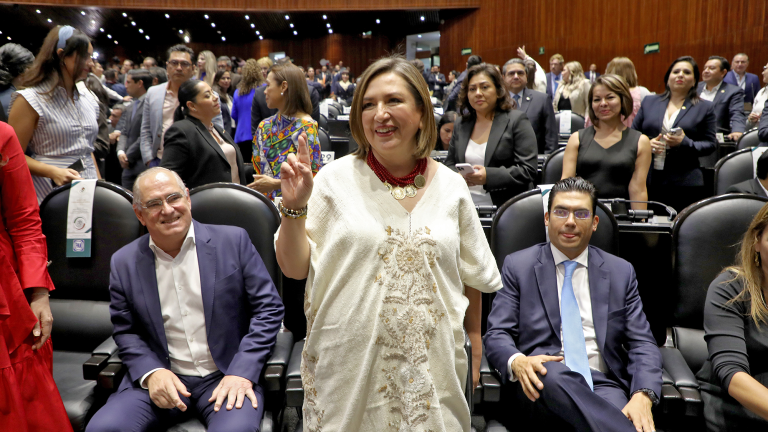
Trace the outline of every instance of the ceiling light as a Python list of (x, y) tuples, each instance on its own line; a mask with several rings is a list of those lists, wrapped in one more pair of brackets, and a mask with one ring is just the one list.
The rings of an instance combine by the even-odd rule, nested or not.
[(179, 30), (179, 34), (183, 34), (183, 30)]
[(9, 40), (12, 40), (10, 36), (9, 37), (8, 35), (7, 40), (11, 41)]
[(216, 27), (215, 23), (211, 23), (211, 25), (214, 29)]
[(135, 21), (131, 21), (132, 26), (136, 26), (136, 25)]
[(422, 35), (417, 35), (418, 38), (422, 38)]
[(139, 29), (139, 33), (143, 33), (142, 34), (144, 33), (143, 30), (143, 29)]
[(222, 36), (221, 40), (222, 38), (222, 41), (226, 41), (226, 37)]
[(421, 16), (420, 19), (421, 21), (425, 21), (425, 17), (423, 16)]
[(327, 23), (326, 26), (327, 28), (331, 28), (331, 27), (330, 23)]
[(81, 11), (81, 15), (85, 16), (86, 14), (86, 12), (85, 11)]
[(326, 17), (328, 16), (324, 15), (322, 16), (323, 20), (326, 20), (328, 18)]
[(380, 24), (380, 19), (376, 19), (376, 24)]
[(169, 14), (165, 14), (166, 19), (167, 18), (170, 18), (170, 15)]
[(112, 39), (112, 38), (111, 34), (109, 34), (106, 36), (110, 39)]
[(149, 40), (151, 38), (147, 35), (145, 35), (146, 40)]
[(36, 13), (40, 14), (42, 12), (38, 9), (36, 9)]
[(263, 40), (263, 36), (259, 36), (259, 39), (262, 40)]
[(209, 19), (209, 17), (206, 13), (204, 16), (205, 19)]
[(251, 28), (255, 28), (255, 24), (251, 23)]
[(122, 15), (123, 17), (127, 17), (127, 13), (123, 12)]
[(333, 34), (333, 30), (331, 29), (329, 29), (328, 32), (329, 34)]
[(249, 15), (245, 15), (245, 19), (248, 20), (249, 20)]
[(102, 28), (98, 29), (101, 31), (99, 32), (104, 32), (104, 29)]
[(256, 35), (260, 35), (260, 32), (258, 31), (256, 31)]
[(189, 36), (184, 36), (184, 39), (185, 43), (189, 43), (190, 39)]
[(91, 20), (91, 23), (94, 24), (97, 22), (95, 20)]
[(297, 35), (297, 31), (293, 31), (293, 34), (296, 35)]
[(294, 28), (294, 24), (291, 23), (289, 24), (290, 28)]
[(47, 21), (50, 23), (52, 23), (52, 19), (51, 21), (50, 17)]
[(288, 20), (290, 19), (289, 15), (285, 15), (285, 19)]
[(98, 59), (99, 55), (99, 53), (95, 51), (94, 50), (92, 58), (94, 59)]
[(117, 44), (118, 44), (118, 41), (115, 40), (114, 43)]

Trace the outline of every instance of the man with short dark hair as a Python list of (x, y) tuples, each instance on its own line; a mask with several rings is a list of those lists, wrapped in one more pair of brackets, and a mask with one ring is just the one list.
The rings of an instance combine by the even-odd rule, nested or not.
[(517, 109), (525, 112), (529, 119), (536, 135), (539, 154), (549, 154), (558, 149), (559, 126), (556, 121), (551, 97), (544, 93), (527, 88), (528, 79), (524, 61), (519, 58), (513, 58), (505, 63), (502, 69), (503, 78), (511, 97), (515, 101)]
[(168, 82), (166, 69), (158, 67), (150, 67), (149, 71), (152, 77), (152, 86)]
[(125, 119), (118, 142), (117, 149), (118, 160), (122, 168), (121, 183), (124, 188), (131, 189), (137, 176), (147, 168), (142, 160), (141, 149), (141, 129), (146, 91), (152, 86), (152, 77), (147, 70), (131, 70), (126, 77), (126, 88), (133, 101), (127, 112), (123, 115)]
[(737, 53), (733, 59), (733, 69), (728, 73), (724, 79), (726, 83), (737, 86), (745, 92), (745, 103), (752, 104), (754, 100), (755, 95), (759, 92), (762, 87), (758, 76), (754, 74), (745, 72), (749, 65), (749, 59), (746, 53)]
[(703, 80), (698, 86), (700, 98), (714, 103), (717, 120), (717, 132), (722, 133), (732, 140), (737, 141), (745, 131), (746, 125), (746, 117), (744, 113), (744, 91), (738, 87), (722, 81), (731, 68), (729, 62), (721, 56), (711, 56), (705, 64), (701, 75)]
[(114, 69), (110, 69), (104, 72), (105, 80), (105, 87), (106, 87), (120, 95), (121, 97), (125, 97), (128, 94), (124, 85), (118, 82), (118, 77), (117, 73)]
[(562, 55), (558, 53), (551, 56), (550, 61), (550, 72), (546, 73), (547, 87), (547, 94), (554, 99), (555, 94), (558, 86), (558, 82), (561, 81), (562, 77), (561, 75), (564, 67), (564, 59)]
[(484, 345), (490, 365), (498, 371), (504, 383), (500, 405), (512, 409), (499, 411), (500, 420), (511, 430), (642, 431), (655, 431), (651, 409), (658, 402), (662, 383), (661, 355), (644, 314), (633, 266), (626, 261), (588, 244), (598, 225), (596, 189), (587, 181), (577, 177), (559, 180), (550, 191), (548, 209), (544, 216), (550, 241), (511, 254), (505, 258), (502, 271), (503, 288), (497, 292), (490, 312)]
[(231, 93), (234, 94), (234, 89), (236, 89), (238, 85), (242, 78), (243, 77), (239, 74), (232, 72), (232, 61), (229, 57), (225, 56), (221, 56), (217, 58), (217, 69), (220, 71), (224, 70), (230, 72), (231, 83), (230, 88), (232, 89)]
[(437, 65), (433, 65), (428, 76), (428, 80), (429, 90), (433, 91), (432, 96), (439, 100), (443, 100), (443, 90), (446, 84), (447, 85), (444, 74), (440, 73), (440, 67)]
[(119, 71), (118, 81), (121, 83), (124, 83), (125, 77), (129, 70), (132, 70), (134, 66), (134, 62), (133, 61), (129, 59), (125, 59)]
[(157, 67), (157, 63), (155, 59), (152, 57), (145, 57), (142, 63), (142, 68), (148, 70), (153, 67)]
[(756, 177), (752, 179), (732, 185), (726, 191), (726, 193), (744, 193), (756, 195), (766, 198), (768, 198), (768, 152), (763, 152), (758, 159), (756, 165)]

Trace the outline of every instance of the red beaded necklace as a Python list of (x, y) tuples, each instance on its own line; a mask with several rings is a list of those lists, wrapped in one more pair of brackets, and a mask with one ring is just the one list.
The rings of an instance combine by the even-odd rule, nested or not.
[(397, 186), (404, 187), (408, 185), (414, 184), (414, 179), (419, 175), (423, 175), (426, 170), (427, 162), (426, 158), (419, 159), (415, 167), (408, 175), (401, 177), (395, 177), (377, 160), (372, 151), (368, 151), (367, 162), (369, 166), (381, 181), (389, 184), (393, 186)]

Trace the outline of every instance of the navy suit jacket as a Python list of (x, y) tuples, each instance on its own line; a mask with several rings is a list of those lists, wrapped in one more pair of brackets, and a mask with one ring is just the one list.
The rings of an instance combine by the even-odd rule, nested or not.
[(126, 154), (128, 161), (130, 167), (134, 167), (137, 163), (143, 165), (140, 146), (141, 142), (141, 127), (145, 94), (131, 103), (135, 105), (135, 114), (132, 115), (133, 111), (133, 106), (127, 107), (120, 119), (126, 119), (121, 128), (121, 134), (118, 139), (117, 150), (123, 150)]
[[(744, 91), (734, 85), (723, 82), (715, 96), (714, 100), (712, 101), (715, 105), (715, 113), (717, 120), (717, 132), (721, 132), (727, 135), (733, 132), (744, 132), (746, 128), (746, 117), (744, 113)], [(700, 81), (697, 92), (700, 96), (705, 87), (706, 83)]]
[(547, 84), (547, 88), (546, 92), (550, 97), (550, 98), (554, 99), (554, 93), (552, 87), (552, 83), (553, 75), (551, 72), (547, 72), (546, 75)]
[[(207, 339), (210, 351), (217, 368), (226, 375), (234, 375), (258, 382), (264, 365), (273, 348), (284, 314), (283, 305), (267, 270), (245, 231), (237, 227), (201, 224), (193, 220), (198, 258)], [(110, 313), (114, 328), (113, 337), (118, 346), (120, 358), (129, 370), (120, 386), (120, 390), (129, 386), (140, 387), (138, 382), (145, 373), (157, 368), (171, 369), (155, 271), (155, 256), (149, 245), (149, 233), (125, 246), (112, 256), (110, 280)]]
[[(532, 125), (536, 136), (539, 154), (548, 154), (558, 149), (559, 125), (556, 121), (551, 97), (544, 93), (526, 88), (524, 88), (521, 95), (520, 105), (519, 110), (525, 112)], [(511, 90), (510, 98), (514, 97)]]
[[(750, 73), (746, 73), (745, 90), (744, 88), (745, 96), (745, 103), (752, 103), (756, 95), (762, 87), (759, 77), (757, 75)], [(738, 87), (737, 74), (732, 70), (725, 75), (724, 82)]]
[(735, 184), (729, 187), (726, 191), (726, 193), (744, 193), (756, 195), (763, 197), (768, 198), (762, 186), (757, 178), (754, 178), (749, 180)]
[[(714, 109), (714, 104), (708, 101), (701, 100), (695, 105), (687, 98), (672, 127), (681, 127), (685, 134), (682, 143), (678, 146), (667, 151), (664, 170), (666, 184), (681, 186), (704, 186), (703, 175), (699, 167), (699, 157), (709, 155), (717, 149), (716, 132), (717, 120)], [(644, 98), (638, 112), (633, 121), (632, 128), (641, 132), (651, 139), (655, 139), (660, 133), (669, 99), (663, 99), (661, 95), (651, 95)], [(656, 179), (652, 175), (651, 184), (665, 184)]]
[[(512, 355), (521, 353), (527, 356), (556, 355), (562, 351), (560, 306), (558, 298), (556, 269), (549, 243), (543, 243), (506, 256), (502, 270), (503, 288), (496, 294), (488, 320), (488, 330), (483, 340), (488, 360), (506, 382), (510, 379), (506, 364)], [(599, 350), (609, 370), (607, 376), (617, 382), (629, 394), (644, 388), (653, 390), (657, 396), (661, 394), (662, 374), (661, 355), (644, 314), (633, 267), (627, 261), (607, 253), (593, 246), (589, 246), (588, 273), (594, 325)]]

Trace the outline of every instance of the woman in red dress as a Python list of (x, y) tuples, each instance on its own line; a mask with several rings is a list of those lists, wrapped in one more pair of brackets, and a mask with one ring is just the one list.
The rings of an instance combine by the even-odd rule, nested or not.
[(28, 166), (13, 128), (5, 123), (0, 123), (0, 431), (28, 432), (43, 431), (73, 431), (52, 375), (52, 347), (50, 338), (52, 319), (47, 293), (55, 288), (47, 271), (47, 250), (45, 238), (42, 233), (37, 200)]

